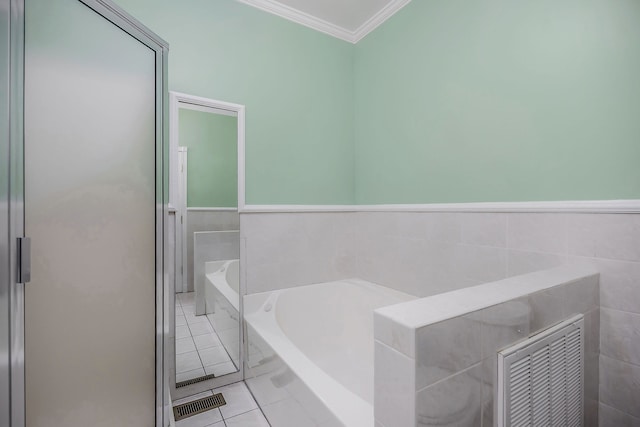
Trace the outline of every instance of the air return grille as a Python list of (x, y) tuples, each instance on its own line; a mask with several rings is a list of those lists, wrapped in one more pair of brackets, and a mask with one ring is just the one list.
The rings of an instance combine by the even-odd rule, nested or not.
[(214, 374), (210, 374), (203, 376), (192, 379), (179, 382), (176, 383), (176, 388), (179, 388), (187, 386), (194, 384), (212, 379), (216, 377)]
[(522, 342), (498, 353), (498, 423), (499, 427), (546, 426), (562, 427), (567, 426), (581, 426), (583, 419), (583, 395), (584, 337), (584, 322), (582, 314), (569, 319)]
[(177, 421), (217, 408), (226, 404), (226, 402), (222, 394), (218, 393), (213, 395), (182, 404), (173, 407), (175, 421)]

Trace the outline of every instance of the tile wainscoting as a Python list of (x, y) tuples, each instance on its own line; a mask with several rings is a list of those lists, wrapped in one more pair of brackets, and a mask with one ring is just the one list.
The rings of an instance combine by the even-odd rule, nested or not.
[(193, 235), (195, 232), (208, 231), (222, 231), (239, 230), (239, 214), (234, 211), (196, 210), (198, 208), (190, 208), (187, 212), (187, 243), (187, 265), (185, 266), (186, 276), (185, 278), (187, 286), (184, 292), (190, 292), (194, 291), (194, 279), (193, 274), (194, 259), (193, 248), (194, 250)]
[(600, 273), (600, 313), (602, 341), (600, 351), (600, 425), (640, 426), (640, 405), (628, 396), (640, 396), (640, 256), (640, 214), (546, 213), (397, 212), (306, 212), (302, 213), (244, 213), (240, 215), (246, 276), (247, 294), (353, 277), (357, 277), (418, 296), (424, 297), (567, 264), (583, 264), (595, 267)]

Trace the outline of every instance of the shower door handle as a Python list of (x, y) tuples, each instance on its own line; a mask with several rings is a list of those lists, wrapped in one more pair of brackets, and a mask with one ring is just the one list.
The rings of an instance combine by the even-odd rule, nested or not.
[(17, 239), (18, 241), (18, 248), (17, 252), (18, 258), (17, 283), (27, 283), (31, 281), (31, 239), (28, 237), (22, 237)]

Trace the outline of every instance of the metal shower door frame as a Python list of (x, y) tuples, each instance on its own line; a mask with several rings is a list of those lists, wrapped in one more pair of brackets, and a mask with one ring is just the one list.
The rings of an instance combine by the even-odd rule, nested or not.
[(0, 10), (3, 32), (2, 36), (1, 75), (4, 95), (0, 107), (0, 200), (0, 311), (3, 315), (0, 321), (0, 353), (6, 358), (0, 369), (0, 424), (15, 427), (23, 427), (25, 423), (24, 378), (24, 285), (18, 282), (18, 239), (24, 235), (23, 136), (24, 113), (23, 108), (24, 84), (24, 0), (0, 0)]
[(156, 181), (156, 213), (155, 217), (156, 235), (156, 284), (155, 288), (156, 324), (155, 354), (156, 370), (155, 401), (156, 427), (163, 427), (169, 425), (171, 401), (168, 392), (168, 377), (164, 355), (165, 339), (169, 331), (168, 318), (165, 314), (168, 310), (168, 297), (165, 284), (165, 258), (164, 249), (167, 245), (168, 234), (166, 230), (168, 222), (168, 128), (168, 79), (167, 72), (169, 44), (110, 0), (78, 0), (146, 46), (155, 53), (156, 85), (156, 145), (155, 149), (156, 165), (155, 169)]
[[(0, 424), (4, 425), (7, 420), (10, 427), (25, 427), (24, 327), (24, 284), (18, 283), (18, 265), (17, 242), (24, 234), (24, 52), (25, 0), (0, 0), (0, 19), (8, 24), (1, 42), (7, 41), (6, 54), (0, 58), (2, 71), (2, 85), (6, 85), (8, 96), (0, 101), (0, 166), (0, 313), (3, 306), (7, 307), (7, 316), (0, 317), (0, 353), (6, 353), (10, 359), (10, 369), (6, 372), (0, 369)], [(168, 55), (168, 44), (110, 0), (77, 0), (155, 52), (156, 107), (155, 118), (155, 160), (156, 202), (155, 225), (156, 229), (155, 268), (156, 275), (155, 286), (155, 366), (155, 426), (162, 427), (169, 425), (170, 402), (164, 356), (164, 341), (169, 329), (166, 314), (168, 303), (165, 288), (165, 266), (164, 249), (166, 242), (168, 187), (168, 83), (167, 75)], [(3, 413), (8, 419), (1, 418)]]

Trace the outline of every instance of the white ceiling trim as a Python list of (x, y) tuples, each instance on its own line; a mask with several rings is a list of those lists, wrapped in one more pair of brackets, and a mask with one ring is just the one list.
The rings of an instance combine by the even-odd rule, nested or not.
[(272, 14), (332, 36), (354, 44), (359, 41), (383, 23), (412, 0), (393, 0), (386, 6), (373, 16), (356, 30), (351, 31), (319, 18), (291, 7), (285, 5), (273, 0), (237, 0), (238, 2), (243, 3)]
[(264, 11), (324, 33), (349, 42), (354, 43), (354, 38), (353, 33), (343, 28), (331, 23), (273, 0), (237, 0), (238, 2), (243, 3)]
[(353, 34), (353, 39), (352, 43), (357, 43), (367, 35), (374, 30), (392, 16), (409, 3), (412, 0), (394, 0), (378, 12), (356, 30)]

